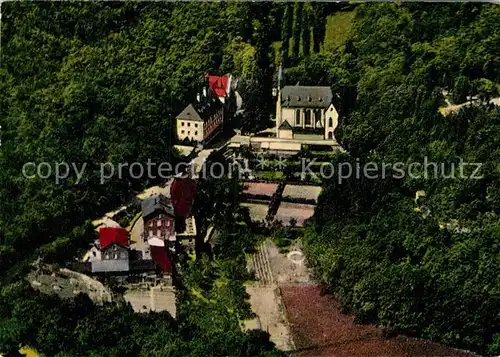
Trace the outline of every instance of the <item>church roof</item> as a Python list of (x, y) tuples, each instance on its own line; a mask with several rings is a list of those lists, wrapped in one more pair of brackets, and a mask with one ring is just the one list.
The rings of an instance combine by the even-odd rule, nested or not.
[(293, 107), (316, 108), (327, 108), (332, 103), (333, 95), (330, 87), (322, 86), (286, 86), (281, 89), (281, 103), (282, 107)]

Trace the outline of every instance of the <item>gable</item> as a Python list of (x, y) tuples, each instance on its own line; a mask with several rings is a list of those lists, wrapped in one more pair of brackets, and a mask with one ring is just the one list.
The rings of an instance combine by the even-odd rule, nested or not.
[(190, 104), (175, 118), (179, 119), (190, 120), (199, 121), (203, 121), (199, 114), (192, 104)]
[(155, 195), (150, 197), (146, 199), (142, 202), (142, 215), (145, 221), (155, 215), (162, 213), (171, 217), (175, 217), (174, 210), (170, 199), (163, 195), (159, 194), (160, 195)]
[(278, 130), (293, 130), (292, 126), (291, 126), (287, 120), (284, 120), (280, 126), (279, 126)]

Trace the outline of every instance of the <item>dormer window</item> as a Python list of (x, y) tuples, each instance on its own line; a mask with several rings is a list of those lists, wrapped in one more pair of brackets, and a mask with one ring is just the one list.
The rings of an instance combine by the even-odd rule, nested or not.
[(301, 99), (301, 97), (299, 95), (297, 98), (297, 101), (300, 101)]

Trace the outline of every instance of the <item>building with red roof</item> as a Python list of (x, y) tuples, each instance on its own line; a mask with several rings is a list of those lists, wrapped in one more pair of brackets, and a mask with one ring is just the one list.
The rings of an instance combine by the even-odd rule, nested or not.
[(99, 231), (100, 245), (101, 251), (107, 247), (112, 244), (120, 245), (125, 247), (129, 247), (130, 243), (129, 242), (129, 235), (127, 230), (123, 228), (115, 227), (102, 227)]
[(224, 98), (228, 97), (230, 86), (230, 79), (231, 79), (229, 75), (224, 75), (220, 76), (207, 74), (206, 73), (205, 78), (207, 78), (209, 83), (209, 88), (213, 94), (218, 97), (224, 102)]
[(175, 215), (178, 217), (186, 218), (191, 212), (191, 210), (196, 194), (196, 182), (192, 179), (188, 177), (176, 177), (173, 182), (171, 186), (170, 194), (172, 203), (174, 207)]
[(129, 235), (127, 229), (116, 227), (102, 227), (99, 231), (99, 239), (101, 254), (101, 258), (91, 261), (91, 271), (94, 273), (113, 273), (128, 272), (130, 268), (129, 265)]
[(162, 271), (168, 273), (172, 273), (172, 263), (170, 258), (167, 253), (166, 244), (165, 246), (165, 241), (156, 237), (154, 237), (150, 239), (149, 238), (148, 243), (150, 247), (151, 258), (158, 266)]

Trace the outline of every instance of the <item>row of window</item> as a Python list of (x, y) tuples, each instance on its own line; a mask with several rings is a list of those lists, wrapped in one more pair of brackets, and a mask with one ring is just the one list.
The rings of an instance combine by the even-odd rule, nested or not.
[[(181, 122), (181, 126), (185, 126), (186, 123), (185, 122)], [(189, 122), (187, 122), (187, 126), (190, 127), (191, 125), (191, 123)], [(198, 125), (196, 122), (194, 125), (195, 129), (196, 127), (197, 129)]]
[(127, 258), (127, 254), (124, 252), (119, 253), (115, 252), (113, 253), (106, 253), (104, 259), (107, 260), (116, 260), (120, 258), (121, 259), (125, 259)]
[[(190, 137), (191, 133), (189, 130), (187, 133), (188, 137), (189, 135)], [(198, 135), (198, 131), (195, 131), (194, 134), (196, 136)], [(185, 131), (183, 130), (181, 130), (181, 134), (185, 134)]]
[[(305, 124), (306, 126), (311, 125), (311, 117), (307, 115), (305, 117)], [(296, 117), (296, 125), (301, 125), (300, 115)], [(330, 117), (328, 122), (330, 127), (333, 126), (333, 121)]]
[[(161, 222), (163, 221), (159, 220), (157, 222), (156, 220), (156, 225), (157, 227), (161, 227), (162, 223)], [(165, 220), (165, 225), (166, 227), (170, 227), (170, 222), (169, 220)], [(150, 227), (153, 227), (153, 223), (155, 222), (152, 221), (150, 221), (149, 224)]]
[[(157, 227), (161, 227), (162, 223), (161, 219), (160, 221), (159, 219), (157, 222)], [(166, 220), (166, 227), (170, 227), (170, 221), (168, 220)], [(149, 224), (149, 227), (153, 227), (153, 223), (155, 222), (151, 221)]]

